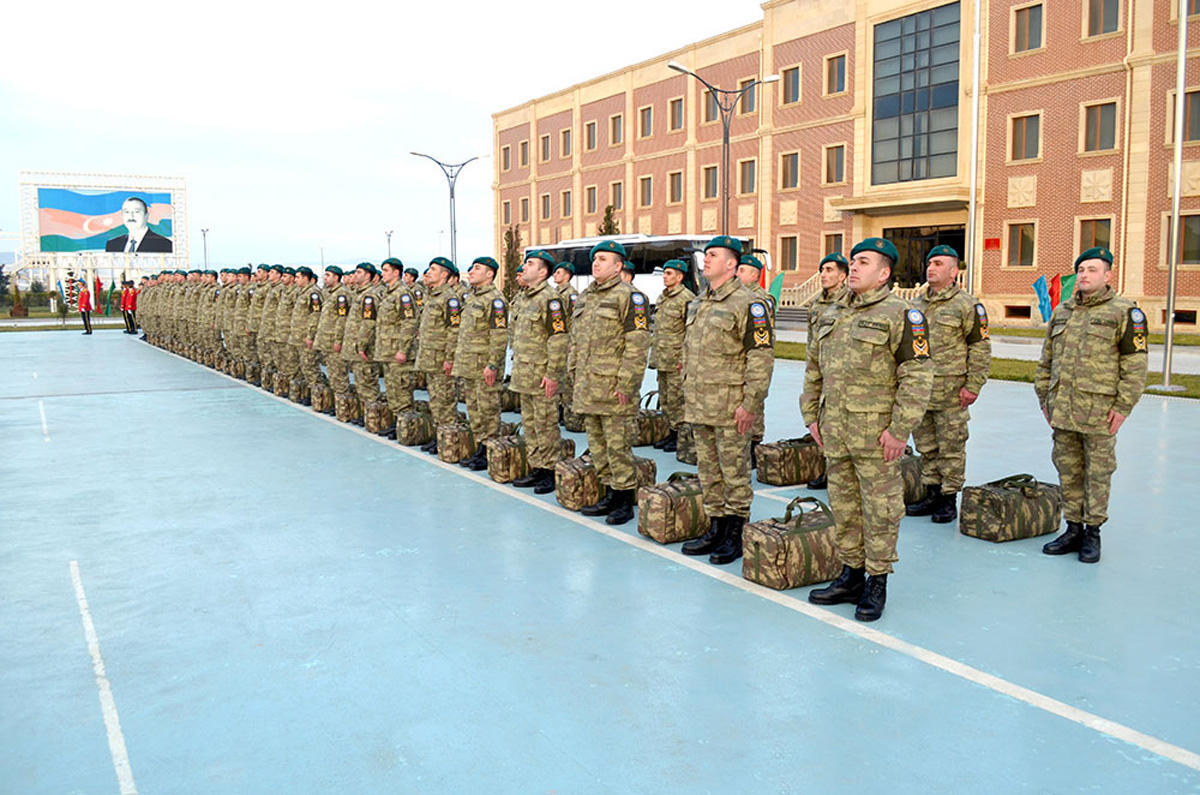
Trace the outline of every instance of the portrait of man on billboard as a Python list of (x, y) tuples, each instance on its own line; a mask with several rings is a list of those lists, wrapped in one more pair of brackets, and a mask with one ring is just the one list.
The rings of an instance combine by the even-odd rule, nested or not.
[(173, 247), (171, 239), (158, 234), (149, 228), (149, 208), (143, 199), (131, 196), (122, 203), (122, 219), (127, 231), (126, 234), (108, 240), (105, 246), (106, 252), (147, 253), (172, 253)]

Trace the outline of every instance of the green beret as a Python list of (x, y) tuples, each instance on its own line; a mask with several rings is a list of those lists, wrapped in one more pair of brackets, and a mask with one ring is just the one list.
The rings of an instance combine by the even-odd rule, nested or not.
[(762, 262), (758, 258), (751, 254), (743, 254), (739, 260), (739, 265), (746, 265), (754, 267), (761, 271), (764, 267)]
[(1110, 250), (1104, 247), (1092, 247), (1082, 252), (1075, 261), (1074, 268), (1077, 269), (1082, 262), (1089, 259), (1101, 259), (1109, 265), (1113, 265), (1113, 256)]
[(393, 257), (389, 257), (381, 263), (381, 269), (383, 265), (390, 265), (394, 267), (398, 270), (403, 271), (404, 267), (402, 261), (397, 258)]
[(548, 269), (552, 269), (556, 266), (556, 262), (552, 256), (549, 253), (542, 249), (536, 249), (527, 253), (525, 257), (526, 260), (533, 258), (542, 259), (546, 264)]
[(303, 266), (295, 270), (296, 274), (305, 276), (305, 277), (314, 279), (316, 278), (315, 274), (313, 270), (307, 266)]
[(332, 273), (340, 277), (344, 275), (344, 271), (339, 266), (335, 265), (330, 265), (325, 267), (325, 273)]
[(845, 257), (839, 252), (832, 252), (821, 259), (818, 265), (818, 268), (827, 262), (833, 262), (848, 267), (849, 264)]
[(285, 267), (282, 272), (286, 275), (291, 275), (295, 276), (297, 272), (295, 268), (289, 267)]
[(356, 266), (356, 270), (362, 270), (370, 274), (375, 274), (376, 272), (375, 268), (373, 264), (369, 262), (361, 262)]
[(664, 269), (674, 269), (682, 273), (687, 273), (689, 269), (689, 265), (686, 261), (679, 259), (670, 259), (663, 266)]
[(575, 270), (573, 264), (570, 262), (565, 261), (557, 263), (554, 267), (554, 270), (563, 269), (568, 271), (572, 276), (575, 275)]
[(523, 272), (523, 264), (517, 267), (516, 271), (517, 275)]
[(272, 270), (281, 274), (284, 272), (284, 268), (281, 264), (276, 264), (271, 266), (268, 270)]
[(448, 258), (439, 256), (434, 258), (429, 262), (430, 266), (437, 265), (447, 270), (451, 275), (458, 276), (459, 272), (455, 264), (450, 260)]
[(898, 252), (893, 243), (883, 238), (875, 237), (865, 239), (854, 246), (851, 252), (852, 257), (862, 251), (873, 251), (881, 254), (890, 259), (893, 265), (898, 261), (899, 257)]
[(236, 270), (239, 275), (251, 275), (252, 272), (250, 266), (243, 266)]
[(623, 269), (628, 271), (632, 273), (636, 272), (635, 265), (632, 261), (626, 260), (623, 263)]
[(487, 256), (482, 256), (474, 259), (472, 264), (478, 264), (483, 265), (493, 270), (494, 273), (498, 271), (499, 265), (494, 258)]
[(956, 259), (961, 259), (958, 253), (952, 246), (944, 245), (938, 245), (931, 249), (926, 256), (926, 262), (936, 256), (947, 256)]
[(593, 259), (598, 252), (610, 252), (616, 254), (625, 260), (629, 257), (623, 245), (615, 241), (609, 240), (605, 240), (594, 246), (590, 251), (589, 258)]
[(706, 244), (704, 251), (707, 252), (709, 249), (718, 247), (728, 249), (734, 252), (739, 258), (742, 254), (743, 250), (741, 241), (733, 237), (725, 235), (720, 235), (715, 237)]
[(257, 270), (264, 271), (269, 271), (271, 268), (271, 266), (264, 264), (260, 264), (257, 266)]
[(404, 269), (404, 273), (412, 276), (416, 279), (419, 275), (417, 269), (412, 267), (407, 267), (409, 268)]
[(202, 270), (198, 269), (192, 269), (187, 271), (186, 270), (186, 275), (198, 274), (202, 274)]

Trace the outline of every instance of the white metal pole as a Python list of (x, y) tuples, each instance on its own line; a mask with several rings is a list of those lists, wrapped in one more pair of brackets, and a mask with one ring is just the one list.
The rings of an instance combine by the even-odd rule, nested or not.
[(1177, 268), (1181, 250), (1181, 199), (1183, 138), (1184, 132), (1186, 45), (1187, 41), (1187, 0), (1179, 0), (1178, 25), (1179, 29), (1178, 40), (1174, 141), (1171, 231), (1168, 237), (1170, 247), (1168, 255), (1168, 276), (1162, 389), (1173, 389), (1170, 379), (1173, 361), (1173, 339)]
[(975, 3), (973, 7), (974, 20), (972, 89), (971, 108), (971, 135), (969, 181), (969, 197), (968, 218), (963, 256), (966, 258), (965, 286), (967, 293), (974, 294), (974, 275), (977, 263), (981, 263), (981, 257), (977, 255), (976, 243), (977, 231), (977, 205), (980, 105), (981, 67), (981, 19), (983, 12), (983, 3)]

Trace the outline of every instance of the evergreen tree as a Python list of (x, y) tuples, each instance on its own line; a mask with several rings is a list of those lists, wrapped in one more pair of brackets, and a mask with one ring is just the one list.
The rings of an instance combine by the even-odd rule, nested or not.
[(606, 206), (603, 218), (597, 229), (597, 235), (602, 236), (618, 235), (620, 232), (619, 226), (614, 216), (614, 206), (610, 204)]
[(520, 231), (518, 227), (512, 226), (505, 230), (504, 235), (503, 269), (503, 292), (507, 300), (511, 301), (518, 287), (516, 276), (517, 269), (523, 262), (523, 251)]

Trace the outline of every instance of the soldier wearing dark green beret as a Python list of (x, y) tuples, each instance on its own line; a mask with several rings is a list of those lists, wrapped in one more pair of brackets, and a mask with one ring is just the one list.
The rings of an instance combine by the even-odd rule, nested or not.
[(268, 267), (266, 284), (262, 288), (263, 299), (261, 304), (257, 338), (259, 358), (261, 365), (261, 386), (268, 390), (273, 388), (275, 375), (277, 371), (277, 354), (275, 336), (275, 320), (282, 286), (283, 269), (280, 264)]
[(354, 376), (355, 390), (364, 411), (369, 403), (379, 402), (382, 398), (379, 383), (381, 372), (374, 358), (375, 329), (381, 298), (378, 282), (379, 272), (372, 263), (365, 262), (359, 264), (356, 269), (358, 292), (351, 306), (351, 311), (343, 341), (343, 355), (351, 364), (351, 369)]
[(452, 377), (459, 378), (463, 386), (468, 418), (477, 447), (474, 453), (465, 457), (458, 463), (473, 470), (484, 470), (487, 465), (485, 442), (498, 436), (501, 416), (500, 394), (502, 389), (508, 343), (509, 327), (508, 303), (493, 282), (500, 266), (493, 257), (476, 257), (466, 274), (471, 290), (463, 304), (456, 344), (449, 352)]
[(425, 294), (425, 285), (419, 279), (420, 275), (416, 268), (409, 267), (404, 270), (403, 275), (403, 280), (406, 286), (412, 294), (417, 303), (418, 314), (423, 306)]
[(926, 286), (911, 302), (924, 313), (927, 323), (934, 374), (929, 407), (913, 434), (914, 441), (923, 458), (922, 479), (926, 494), (921, 500), (905, 508), (909, 516), (930, 516), (934, 523), (949, 523), (957, 517), (957, 494), (964, 485), (965, 447), (968, 437), (969, 407), (976, 401), (990, 370), (991, 345), (985, 307), (956, 284), (961, 265), (958, 252), (950, 246), (940, 245), (933, 248), (926, 257)]
[[(452, 424), (457, 420), (457, 401), (451, 376), (453, 351), (461, 322), (462, 302), (448, 284), (449, 276), (459, 274), (456, 265), (445, 257), (434, 257), (425, 275), (427, 291), (420, 319), (418, 352), (415, 367), (425, 373), (431, 413), (436, 426)], [(420, 449), (436, 454), (438, 449), (436, 436)]]
[(313, 348), (326, 366), (330, 388), (336, 394), (350, 395), (349, 365), (342, 355), (345, 327), (350, 315), (351, 294), (347, 286), (341, 283), (345, 275), (342, 269), (334, 264), (325, 267), (323, 284), (320, 294), (320, 314), (317, 322), (316, 335), (313, 339)]
[[(818, 268), (818, 275), (822, 289), (808, 306), (808, 340), (815, 338), (815, 331), (820, 317), (830, 306), (844, 299), (849, 292), (845, 285), (849, 272), (849, 263), (840, 252), (832, 252), (821, 259)], [(818, 478), (807, 483), (809, 489), (825, 489), (827, 485), (826, 475), (823, 471)]]
[[(737, 273), (738, 278), (747, 289), (759, 300), (765, 303), (768, 307), (770, 321), (773, 329), (776, 312), (776, 303), (774, 298), (761, 286), (760, 282), (764, 267), (760, 259), (752, 254), (742, 254), (739, 258)], [(755, 448), (763, 439), (765, 435), (765, 411), (759, 413), (752, 430), (751, 449), (751, 468), (756, 468), (756, 461)]]
[(688, 305), (697, 296), (683, 283), (690, 266), (687, 261), (672, 258), (663, 265), (664, 290), (660, 295), (656, 306), (652, 348), (650, 355), (650, 366), (656, 369), (659, 404), (665, 414), (671, 429), (667, 438), (655, 444), (656, 448), (673, 453), (677, 448), (678, 432), (684, 421), (683, 369), (683, 347)]
[[(413, 408), (413, 365), (416, 355), (416, 340), (419, 321), (416, 300), (403, 278), (403, 264), (399, 259), (389, 258), (382, 263), (382, 279), (385, 287), (380, 299), (379, 315), (376, 325), (374, 350), (376, 361), (381, 363), (389, 408), (396, 417)], [(388, 432), (389, 438), (395, 438), (395, 427)]]
[(1053, 461), (1060, 475), (1066, 531), (1042, 548), (1047, 555), (1059, 555), (1075, 552), (1082, 563), (1097, 563), (1101, 557), (1100, 529), (1106, 520), (1112, 473), (1116, 467), (1115, 449), (1116, 435), (1144, 391), (1147, 371), (1147, 318), (1134, 302), (1117, 295), (1111, 286), (1113, 258), (1110, 250), (1097, 246), (1081, 253), (1075, 262), (1076, 278), (1073, 295), (1054, 308), (1035, 378), (1035, 392), (1046, 420), (1053, 430)]
[(818, 604), (856, 603), (855, 619), (872, 622), (881, 616), (886, 602), (887, 579), (896, 557), (897, 534), (904, 511), (902, 476), (898, 465), (908, 438), (926, 411), (933, 377), (925, 315), (891, 292), (891, 278), (899, 255), (892, 243), (883, 238), (867, 238), (852, 248), (847, 298), (822, 314), (814, 336), (809, 339), (802, 408), (805, 424), (825, 453), (830, 505), (836, 522), (835, 546), (843, 566), (840, 576), (829, 586), (809, 592), (809, 601)]

